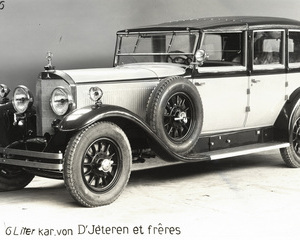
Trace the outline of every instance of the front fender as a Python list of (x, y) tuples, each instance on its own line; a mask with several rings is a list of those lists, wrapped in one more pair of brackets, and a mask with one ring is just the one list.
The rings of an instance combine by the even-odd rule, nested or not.
[(124, 108), (118, 106), (110, 105), (103, 105), (100, 107), (94, 105), (88, 106), (78, 109), (70, 113), (64, 117), (58, 125), (58, 129), (63, 132), (77, 131), (82, 129), (98, 121), (112, 118), (125, 119), (132, 121), (148, 131), (152, 132), (149, 127), (140, 117), (128, 110)]
[(102, 105), (101, 107), (91, 106), (87, 106), (76, 110), (65, 116), (62, 120), (58, 125), (59, 131), (66, 132), (78, 131), (98, 121), (111, 121), (116, 123), (121, 122), (129, 122), (135, 125), (135, 127), (143, 130), (151, 143), (152, 148), (160, 157), (166, 161), (173, 161), (194, 162), (206, 160), (210, 159), (206, 156), (199, 155), (197, 156), (186, 156), (180, 155), (172, 151), (151, 129), (147, 123), (146, 123), (137, 115), (128, 110), (118, 106), (110, 105)]

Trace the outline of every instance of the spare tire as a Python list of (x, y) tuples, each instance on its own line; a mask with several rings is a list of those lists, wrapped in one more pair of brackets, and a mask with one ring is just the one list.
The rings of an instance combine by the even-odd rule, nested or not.
[(146, 120), (152, 129), (166, 144), (171, 150), (177, 153), (183, 154), (191, 151), (197, 142), (202, 129), (203, 119), (203, 110), (201, 98), (195, 86), (187, 79), (177, 76), (162, 79), (151, 94), (147, 105), (146, 116)]

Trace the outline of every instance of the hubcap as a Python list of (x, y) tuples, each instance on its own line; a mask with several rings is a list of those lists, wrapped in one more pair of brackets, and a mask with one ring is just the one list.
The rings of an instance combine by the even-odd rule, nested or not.
[(112, 170), (112, 165), (114, 162), (109, 159), (104, 159), (102, 162), (100, 167), (99, 170), (104, 172), (108, 172)]
[(174, 120), (177, 121), (182, 121), (185, 125), (188, 121), (186, 112), (180, 112), (179, 110), (178, 117), (175, 117)]

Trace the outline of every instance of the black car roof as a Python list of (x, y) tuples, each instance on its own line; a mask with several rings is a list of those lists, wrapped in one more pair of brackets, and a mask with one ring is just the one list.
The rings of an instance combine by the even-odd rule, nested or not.
[(202, 18), (187, 20), (182, 20), (163, 23), (155, 25), (146, 26), (129, 29), (123, 30), (121, 31), (130, 31), (128, 32), (137, 31), (144, 31), (167, 30), (184, 30), (188, 29), (195, 30), (205, 30), (223, 28), (230, 28), (245, 29), (247, 28), (252, 29), (257, 28), (270, 27), (274, 28), (277, 27), (296, 28), (300, 28), (300, 21), (295, 20), (286, 18), (273, 17), (253, 16), (232, 16), (228, 17), (222, 17)]

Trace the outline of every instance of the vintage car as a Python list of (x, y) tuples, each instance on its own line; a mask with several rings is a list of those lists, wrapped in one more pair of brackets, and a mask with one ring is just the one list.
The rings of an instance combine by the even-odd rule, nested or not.
[(9, 99), (9, 89), (5, 84), (0, 84), (0, 191), (22, 189), (36, 176), (64, 179), (66, 187), (72, 196), (81, 206), (94, 207), (111, 203), (119, 196), (127, 184), (133, 164), (141, 163), (157, 157), (166, 161), (174, 162), (178, 161), (187, 162), (207, 161), (275, 149), (279, 149), (283, 159), (289, 167), (300, 167), (300, 22), (295, 20), (269, 17), (220, 17), (170, 22), (157, 25), (122, 30), (117, 32), (113, 68), (63, 70), (56, 70), (52, 64), (52, 54), (48, 54), (48, 64), (37, 80), (35, 98), (26, 86), (18, 86)]

